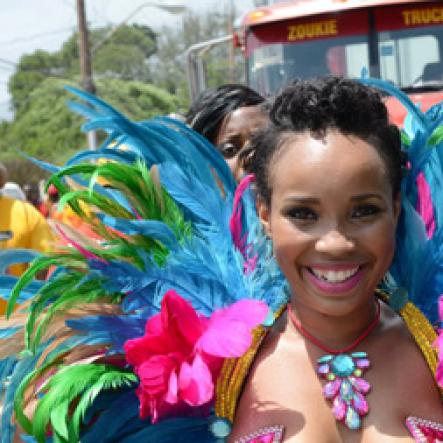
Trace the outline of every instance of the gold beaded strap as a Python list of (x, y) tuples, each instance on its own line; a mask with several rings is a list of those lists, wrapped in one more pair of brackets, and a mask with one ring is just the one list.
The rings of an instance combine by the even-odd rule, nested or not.
[(404, 321), (408, 329), (413, 336), (423, 355), (433, 375), (435, 376), (438, 362), (438, 355), (437, 350), (432, 346), (437, 337), (437, 333), (436, 332), (428, 320), (420, 310), (411, 302), (407, 302), (400, 311), (400, 314)]
[[(264, 338), (270, 329), (269, 327), (259, 326), (253, 330), (253, 336), (251, 345), (246, 353), (242, 357), (225, 359), (220, 375), (217, 380), (216, 389), (215, 413), (218, 417), (228, 419), (231, 423), (234, 418), (238, 400), (246, 378), (260, 346)], [(283, 305), (274, 315), (274, 322), (284, 311), (287, 305)]]
[(224, 363), (219, 377), (217, 381), (216, 390), (215, 414), (219, 417), (225, 418), (232, 422), (233, 421), (238, 400), (244, 382), (261, 343), (268, 330), (262, 326), (260, 326), (254, 329), (252, 343), (249, 349), (242, 357), (226, 359)]

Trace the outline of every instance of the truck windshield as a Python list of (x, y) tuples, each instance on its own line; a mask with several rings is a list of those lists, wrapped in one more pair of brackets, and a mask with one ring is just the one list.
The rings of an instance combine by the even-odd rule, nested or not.
[(249, 82), (253, 88), (266, 95), (272, 94), (291, 80), (297, 78), (306, 78), (331, 73), (348, 77), (360, 77), (362, 72), (369, 70), (369, 52), (368, 37), (364, 35), (349, 37), (309, 41), (287, 44), (278, 43), (262, 46), (253, 52), (248, 62), (249, 74)]
[(379, 32), (379, 58), (381, 78), (390, 81), (399, 87), (411, 92), (415, 90), (424, 90), (441, 89), (443, 85), (443, 63), (442, 56), (443, 26), (429, 26), (400, 30)]
[(324, 75), (329, 73), (354, 78), (358, 78), (365, 74), (381, 78), (408, 92), (443, 90), (443, 8), (436, 3), (425, 6), (421, 3), (412, 4), (341, 12), (340, 14), (326, 14), (271, 23), (250, 28), (246, 40), (247, 70), (249, 84), (263, 94), (270, 95), (293, 79)]

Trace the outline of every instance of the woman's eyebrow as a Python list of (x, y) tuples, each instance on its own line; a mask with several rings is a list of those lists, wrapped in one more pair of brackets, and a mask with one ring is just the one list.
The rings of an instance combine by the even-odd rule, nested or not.
[(320, 203), (320, 199), (314, 197), (298, 196), (292, 196), (285, 199), (285, 200), (290, 202), (308, 204), (318, 204)]
[(353, 196), (351, 198), (352, 201), (360, 201), (373, 198), (381, 200), (383, 200), (383, 198), (380, 194), (372, 193), (368, 193), (364, 194), (361, 194)]

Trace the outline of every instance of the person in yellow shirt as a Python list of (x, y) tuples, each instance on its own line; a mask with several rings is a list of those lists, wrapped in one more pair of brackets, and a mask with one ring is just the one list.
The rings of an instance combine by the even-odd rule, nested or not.
[[(54, 239), (52, 231), (46, 220), (40, 212), (31, 204), (24, 201), (12, 199), (1, 194), (1, 190), (6, 182), (7, 178), (7, 171), (4, 165), (0, 163), (0, 249), (22, 248), (45, 252), (50, 250)], [(21, 275), (26, 269), (26, 264), (18, 264), (12, 266), (8, 269), (8, 273), (17, 276)], [(3, 313), (6, 303), (0, 298), (0, 314)]]

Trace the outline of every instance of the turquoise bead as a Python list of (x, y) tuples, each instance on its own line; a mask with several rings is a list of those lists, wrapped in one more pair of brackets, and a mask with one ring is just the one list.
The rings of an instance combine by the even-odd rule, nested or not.
[(349, 405), (346, 412), (345, 423), (348, 428), (352, 430), (356, 430), (360, 428), (361, 424), (361, 420), (359, 414), (350, 406)]
[(356, 358), (365, 358), (367, 357), (367, 353), (363, 351), (359, 351), (357, 352), (353, 352), (351, 355), (351, 357)]
[(215, 437), (219, 438), (223, 438), (227, 437), (230, 433), (232, 429), (232, 426), (229, 420), (221, 418), (216, 418), (210, 425), (210, 430)]
[(265, 327), (270, 327), (274, 324), (275, 320), (275, 315), (271, 308), (269, 309), (266, 317), (262, 324)]
[(317, 363), (321, 364), (326, 363), (332, 360), (333, 358), (333, 356), (331, 355), (325, 355), (317, 359)]
[(344, 377), (352, 375), (352, 374), (355, 369), (355, 364), (353, 360), (349, 355), (345, 354), (339, 354), (333, 358), (330, 364), (331, 369), (334, 374), (339, 376)]
[(347, 379), (342, 381), (340, 389), (340, 395), (343, 400), (348, 403), (351, 401), (354, 395), (352, 384), (351, 384)]
[(408, 301), (408, 293), (406, 289), (402, 287), (400, 287), (393, 290), (389, 297), (388, 302), (392, 309), (398, 312), (405, 306)]

